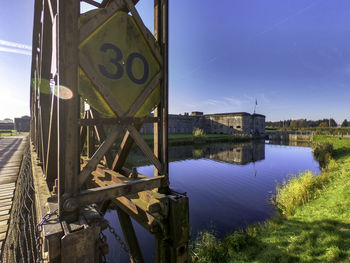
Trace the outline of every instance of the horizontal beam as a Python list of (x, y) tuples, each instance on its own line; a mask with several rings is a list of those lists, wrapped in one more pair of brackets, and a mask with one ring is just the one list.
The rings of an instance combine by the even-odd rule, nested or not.
[(140, 123), (150, 123), (159, 122), (161, 118), (153, 117), (136, 118), (128, 117), (123, 117), (119, 118), (107, 118), (87, 119), (81, 119), (78, 121), (78, 125), (81, 126), (86, 126), (107, 125), (117, 125), (115, 124), (123, 125), (127, 125), (132, 124), (132, 125)]
[(165, 176), (159, 176), (157, 177), (152, 177), (140, 179), (122, 183), (120, 183), (103, 187), (99, 187), (85, 190), (81, 191), (79, 195), (77, 196), (77, 200), (80, 206), (101, 202), (113, 199), (122, 196), (128, 195), (135, 194), (142, 191), (149, 190), (160, 187), (161, 183)]
[[(125, 197), (123, 196), (110, 200), (114, 203), (146, 229), (151, 233), (155, 233), (162, 228), (164, 229), (162, 223), (166, 217), (168, 213), (168, 204), (160, 204), (161, 210), (154, 213), (150, 211), (154, 211), (153, 204), (147, 203), (147, 200), (142, 199), (139, 197), (147, 193), (150, 195), (157, 195), (153, 198), (158, 198), (160, 202), (163, 202), (164, 195), (155, 192), (151, 190), (145, 190), (147, 191), (140, 192), (136, 195)], [(92, 180), (87, 184), (91, 187), (111, 185), (124, 182), (131, 179), (124, 177), (132, 172), (127, 169), (122, 174), (105, 168), (101, 165), (99, 165), (96, 170), (92, 172)], [(139, 174), (137, 178), (144, 178), (144, 175)]]

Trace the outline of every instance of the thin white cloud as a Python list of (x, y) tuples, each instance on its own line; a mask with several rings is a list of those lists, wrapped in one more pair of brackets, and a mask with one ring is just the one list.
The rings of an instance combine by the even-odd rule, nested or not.
[(190, 108), (197, 108), (197, 105), (187, 103), (183, 105), (187, 107)]
[(212, 105), (216, 105), (220, 103), (219, 101), (211, 99), (207, 99), (209, 100), (205, 100), (203, 103), (203, 104)]
[(28, 45), (18, 43), (14, 42), (4, 41), (6, 40), (0, 40), (0, 45), (1, 45), (5, 46), (19, 49), (23, 49), (31, 51), (32, 49), (32, 47)]
[(229, 97), (225, 97), (224, 100), (226, 100), (228, 103), (233, 104), (239, 106), (245, 101), (240, 100), (236, 98)]
[(4, 52), (13, 53), (26, 55), (30, 56), (32, 55), (31, 52), (24, 50), (17, 49), (4, 47), (0, 46), (0, 52)]

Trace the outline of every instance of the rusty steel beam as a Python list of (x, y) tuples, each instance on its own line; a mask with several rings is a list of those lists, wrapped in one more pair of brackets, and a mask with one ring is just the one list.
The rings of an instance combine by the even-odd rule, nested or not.
[(59, 34), (58, 39), (59, 43), (58, 47), (59, 55), (59, 89), (63, 88), (71, 90), (72, 98), (59, 98), (59, 126), (60, 140), (59, 165), (59, 214), (61, 219), (70, 217), (72, 221), (78, 219), (78, 210), (70, 211), (64, 211), (63, 206), (64, 199), (76, 196), (79, 191), (78, 176), (80, 167), (79, 158), (80, 152), (79, 141), (79, 128), (76, 124), (80, 116), (80, 100), (78, 92), (78, 46), (79, 42), (78, 39), (79, 35), (78, 22), (80, 11), (80, 0), (59, 0)]
[(89, 119), (82, 119), (78, 120), (78, 125), (81, 126), (87, 126), (106, 125), (125, 125), (132, 124), (132, 125), (136, 124), (151, 123), (158, 122), (160, 118), (148, 117), (139, 118), (127, 117), (122, 117), (120, 118), (99, 118), (93, 119), (95, 118)]
[(160, 187), (161, 181), (165, 178), (162, 176), (157, 177), (152, 177), (134, 180), (122, 183), (89, 189), (81, 191), (76, 198), (80, 206), (88, 205), (89, 204), (96, 203), (108, 200), (122, 196), (129, 195), (137, 193), (141, 191), (149, 190)]

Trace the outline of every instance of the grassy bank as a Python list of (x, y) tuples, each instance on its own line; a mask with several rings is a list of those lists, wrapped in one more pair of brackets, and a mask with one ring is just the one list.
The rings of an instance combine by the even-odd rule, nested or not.
[(203, 232), (194, 244), (192, 260), (196, 262), (350, 262), (350, 139), (342, 139), (324, 136), (315, 136), (314, 141), (318, 143), (330, 141), (334, 148), (333, 159), (328, 160), (327, 165), (319, 176), (314, 175), (310, 172), (303, 173), (278, 187), (275, 202), (280, 214), (266, 222), (249, 227), (245, 230), (238, 231), (220, 240), (216, 239), (211, 232)]
[[(201, 143), (220, 142), (237, 142), (250, 141), (252, 137), (248, 136), (240, 135), (218, 134), (206, 134), (203, 136), (203, 140), (201, 140)], [(184, 145), (196, 143), (193, 134), (169, 134), (168, 137), (168, 144), (171, 145)], [(144, 134), (143, 137), (146, 141), (149, 144), (153, 144), (153, 134)]]
[(0, 129), (0, 137), (4, 137), (11, 136), (16, 134), (16, 130), (6, 130)]

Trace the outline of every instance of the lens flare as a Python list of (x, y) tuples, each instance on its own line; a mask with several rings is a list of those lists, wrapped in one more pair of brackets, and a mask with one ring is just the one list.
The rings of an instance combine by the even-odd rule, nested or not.
[(51, 85), (51, 92), (57, 97), (64, 100), (68, 100), (73, 98), (74, 96), (74, 95), (71, 89), (62, 85), (58, 86), (57, 85), (53, 85), (52, 87)]

